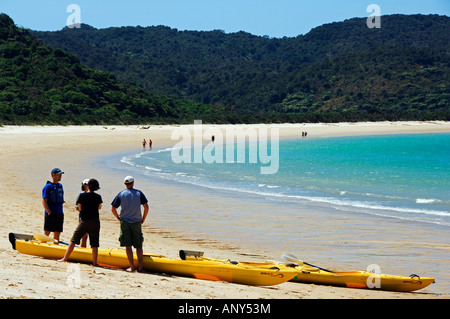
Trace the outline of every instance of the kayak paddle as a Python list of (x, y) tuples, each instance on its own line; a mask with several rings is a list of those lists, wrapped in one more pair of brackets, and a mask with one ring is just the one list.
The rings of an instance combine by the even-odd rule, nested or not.
[(33, 233), (33, 237), (38, 240), (43, 242), (47, 242), (60, 243), (65, 245), (69, 245), (68, 243), (57, 240), (45, 235), (41, 234), (39, 234), (35, 233), (34, 235)]
[(310, 266), (328, 272), (333, 272), (333, 271), (325, 269), (303, 261), (301, 260), (297, 257), (292, 254), (288, 253), (283, 253), (283, 254), (281, 257), (283, 260), (294, 263), (298, 263)]

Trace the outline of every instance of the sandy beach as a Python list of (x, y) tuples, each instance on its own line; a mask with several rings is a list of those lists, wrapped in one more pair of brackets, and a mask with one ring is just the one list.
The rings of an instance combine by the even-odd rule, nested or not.
[[(7, 233), (43, 233), (44, 216), (41, 201), (41, 190), (50, 176), (51, 168), (60, 167), (65, 173), (62, 179), (66, 201), (64, 205), (65, 221), (61, 240), (69, 241), (78, 223), (78, 213), (75, 209), (75, 199), (80, 190), (80, 182), (89, 176), (98, 179), (101, 187), (99, 191), (104, 201), (101, 217), (100, 246), (104, 248), (118, 248), (119, 224), (110, 211), (110, 204), (115, 195), (123, 188), (124, 171), (111, 172), (98, 158), (118, 153), (142, 150), (142, 139), (152, 139), (154, 148), (173, 146), (178, 142), (171, 139), (171, 134), (178, 126), (149, 125), (145, 126), (70, 126), (64, 127), (44, 126), (0, 126), (1, 153), (0, 158), (1, 189), (0, 205), (1, 227), (0, 238), (0, 299), (32, 299), (36, 298), (55, 299), (137, 298), (150, 299), (409, 299), (448, 299), (450, 295), (433, 293), (431, 288), (425, 292), (402, 293), (321, 286), (288, 282), (273, 287), (258, 287), (185, 278), (160, 274), (140, 273), (128, 273), (122, 270), (96, 267), (86, 264), (78, 264), (81, 270), (81, 289), (67, 286), (68, 263), (59, 263), (55, 261), (21, 254), (11, 248)], [(242, 247), (231, 246), (217, 241), (152, 225), (152, 215), (184, 204), (185, 197), (177, 197), (172, 201), (168, 200), (171, 189), (149, 183), (144, 185), (137, 179), (135, 187), (144, 191), (150, 199), (150, 214), (143, 228), (145, 237), (144, 248), (145, 253), (160, 254), (177, 259), (179, 249), (202, 250), (207, 256), (247, 261), (262, 261), (275, 258), (265, 251), (249, 251)], [(450, 132), (450, 122), (397, 122), (318, 124), (275, 124), (262, 126), (278, 128), (280, 137), (299, 137), (302, 131), (307, 131), (309, 137), (374, 134)], [(204, 205), (210, 205), (204, 198), (192, 198), (191, 201), (205, 201)], [(214, 125), (213, 127), (225, 130), (227, 125)], [(193, 130), (192, 124), (184, 127)]]

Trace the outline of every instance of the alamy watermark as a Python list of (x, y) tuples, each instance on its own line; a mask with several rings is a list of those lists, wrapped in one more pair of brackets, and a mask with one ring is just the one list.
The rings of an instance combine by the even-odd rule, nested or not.
[(68, 287), (73, 288), (81, 288), (81, 271), (79, 265), (75, 264), (69, 264), (66, 271), (68, 274), (66, 282)]
[[(172, 161), (177, 164), (184, 163), (205, 163), (209, 164), (216, 163), (244, 163), (261, 164), (260, 171), (261, 174), (274, 174), (278, 172), (279, 166), (279, 128), (270, 128), (270, 135), (268, 127), (261, 127), (257, 128), (250, 126), (244, 128), (228, 126), (225, 129), (225, 135), (220, 128), (209, 126), (204, 128), (201, 120), (194, 121), (193, 133), (186, 127), (180, 127), (175, 129), (171, 135), (171, 140), (178, 140), (178, 142), (172, 150), (171, 155)], [(246, 154), (246, 142), (248, 139), (248, 154)], [(210, 142), (204, 146), (204, 140), (209, 140)]]
[(375, 264), (372, 264), (367, 267), (367, 273), (371, 273), (368, 277), (366, 281), (366, 284), (369, 289), (375, 289), (373, 288), (380, 289), (381, 287), (381, 279), (380, 275), (381, 273), (381, 269), (379, 265)]
[(367, 7), (366, 11), (369, 13), (372, 13), (367, 19), (366, 23), (368, 28), (381, 28), (381, 9), (379, 5), (375, 4), (371, 4)]
[(81, 9), (79, 5), (75, 4), (71, 4), (67, 6), (66, 11), (67, 13), (71, 13), (67, 18), (66, 22), (66, 26), (69, 28), (81, 28)]

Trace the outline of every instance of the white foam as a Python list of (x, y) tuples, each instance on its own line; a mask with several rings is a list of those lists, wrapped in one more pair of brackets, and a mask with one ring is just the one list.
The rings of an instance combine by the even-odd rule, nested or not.
[(429, 199), (417, 198), (416, 201), (416, 203), (421, 204), (428, 204), (438, 202), (440, 201), (436, 199)]

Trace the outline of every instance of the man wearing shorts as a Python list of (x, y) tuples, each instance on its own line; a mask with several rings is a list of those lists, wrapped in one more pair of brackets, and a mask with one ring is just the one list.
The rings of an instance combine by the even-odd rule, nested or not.
[(45, 210), (44, 233), (47, 237), (52, 231), (54, 234), (54, 239), (59, 240), (60, 238), (60, 234), (63, 230), (64, 214), (63, 215), (64, 192), (62, 184), (60, 183), (62, 176), (63, 172), (58, 168), (54, 168), (51, 172), (52, 182), (48, 181), (44, 187), (42, 191), (42, 203)]
[[(142, 247), (143, 239), (142, 228), (141, 226), (144, 222), (147, 216), (149, 209), (148, 202), (142, 191), (134, 189), (134, 178), (131, 176), (127, 176), (124, 180), (124, 182), (126, 189), (120, 192), (114, 199), (112, 203), (112, 213), (121, 222), (121, 229), (119, 241), (122, 247), (126, 247), (126, 253), (131, 267), (126, 270), (130, 271), (134, 271), (135, 269), (133, 257), (132, 245), (136, 250), (139, 265), (137, 271), (143, 271), (143, 251)], [(141, 213), (141, 204), (144, 208), (143, 216)], [(120, 214), (117, 213), (117, 208), (121, 207)]]
[(57, 261), (64, 262), (68, 260), (76, 245), (79, 245), (82, 238), (87, 234), (89, 235), (90, 243), (92, 250), (92, 255), (93, 265), (97, 266), (100, 226), (99, 212), (103, 203), (101, 195), (94, 192), (100, 189), (99, 182), (95, 179), (90, 179), (87, 184), (88, 192), (81, 193), (77, 201), (78, 209), (80, 212), (80, 219), (79, 224), (73, 235), (70, 243), (63, 258)]

